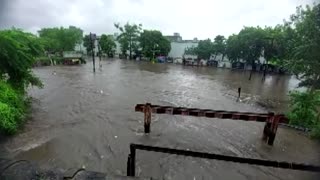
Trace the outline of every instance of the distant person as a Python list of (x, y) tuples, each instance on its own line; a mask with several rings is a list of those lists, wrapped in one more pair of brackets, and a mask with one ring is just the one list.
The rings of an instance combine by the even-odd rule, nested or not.
[(186, 60), (183, 56), (183, 65), (186, 65)]

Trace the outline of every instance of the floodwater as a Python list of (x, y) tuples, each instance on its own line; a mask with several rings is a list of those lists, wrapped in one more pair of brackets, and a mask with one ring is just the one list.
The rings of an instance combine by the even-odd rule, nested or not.
[[(161, 115), (152, 115), (151, 134), (143, 135), (143, 114), (134, 111), (135, 104), (149, 102), (153, 104), (224, 110), (263, 112), (269, 111), (284, 112), (287, 108), (287, 93), (296, 87), (298, 81), (289, 76), (269, 75), (263, 82), (261, 74), (253, 74), (252, 80), (248, 81), (249, 72), (234, 71), (226, 69), (202, 67), (187, 67), (171, 64), (155, 64), (122, 60), (108, 60), (102, 62), (102, 68), (97, 67), (96, 73), (92, 73), (92, 62), (79, 66), (61, 66), (37, 68), (33, 71), (41, 78), (45, 85), (43, 89), (31, 88), (29, 92), (33, 99), (31, 116), (24, 129), (15, 136), (0, 140), (0, 152), (2, 156), (35, 161), (44, 166), (67, 169), (69, 168), (84, 167), (89, 170), (125, 175), (127, 158), (130, 143), (136, 143), (197, 151), (216, 153), (234, 156), (313, 164), (320, 165), (320, 144), (295, 130), (280, 127), (273, 147), (269, 146), (260, 140), (264, 123), (179, 116)], [(298, 171), (278, 169), (256, 166), (158, 153), (137, 150), (136, 175), (141, 176), (153, 177), (157, 179), (239, 179), (281, 179), (285, 180), (302, 179), (319, 179), (320, 174)], [(242, 87), (242, 95), (240, 103), (236, 100), (238, 87)]]

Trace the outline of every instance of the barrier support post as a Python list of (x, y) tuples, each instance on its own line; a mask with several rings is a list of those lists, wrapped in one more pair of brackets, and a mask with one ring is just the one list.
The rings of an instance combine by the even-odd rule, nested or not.
[(150, 103), (146, 103), (143, 110), (144, 110), (144, 132), (146, 133), (150, 133), (151, 120), (152, 110), (151, 105)]

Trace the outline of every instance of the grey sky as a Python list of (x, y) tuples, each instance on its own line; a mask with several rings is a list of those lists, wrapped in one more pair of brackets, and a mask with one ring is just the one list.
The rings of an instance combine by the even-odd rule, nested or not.
[(123, 24), (127, 22), (133, 23), (142, 24), (144, 29), (157, 29), (161, 31), (166, 35), (170, 35), (174, 32), (178, 32), (182, 35), (183, 39), (191, 39), (197, 36), (199, 39), (212, 38), (219, 34), (227, 36), (233, 33), (238, 33), (243, 26), (273, 26), (284, 21), (282, 19), (288, 19), (289, 15), (295, 12), (295, 7), (299, 5), (311, 4), (312, 1), (320, 1), (320, 0), (195, 0), (111, 0), (0, 0), (0, 29), (16, 26), (22, 28), (28, 31), (35, 32), (43, 27), (63, 26), (74, 25), (80, 27), (86, 32), (95, 32), (99, 34), (104, 33), (109, 34), (117, 31), (114, 27), (114, 22), (119, 22)]

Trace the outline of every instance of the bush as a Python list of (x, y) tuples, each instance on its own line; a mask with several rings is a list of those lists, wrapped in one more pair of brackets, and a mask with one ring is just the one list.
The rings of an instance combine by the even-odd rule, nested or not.
[(6, 82), (0, 81), (0, 132), (7, 134), (12, 134), (16, 132), (19, 125), (22, 121), (24, 117), (26, 110), (26, 105), (24, 97), (22, 92), (15, 90), (8, 84)]
[(319, 123), (312, 129), (311, 136), (312, 137), (318, 139), (320, 139), (320, 123)]
[(290, 92), (290, 99), (289, 112), (287, 115), (290, 121), (290, 124), (312, 129), (312, 133), (311, 134), (313, 137), (320, 138), (320, 123), (319, 118), (320, 96), (320, 92), (318, 91), (310, 91), (304, 92), (292, 91), (294, 92)]
[(0, 102), (0, 131), (6, 134), (12, 134), (16, 132), (17, 130), (18, 124), (21, 119), (20, 119), (21, 117), (19, 113), (13, 108), (11, 107), (7, 104)]

